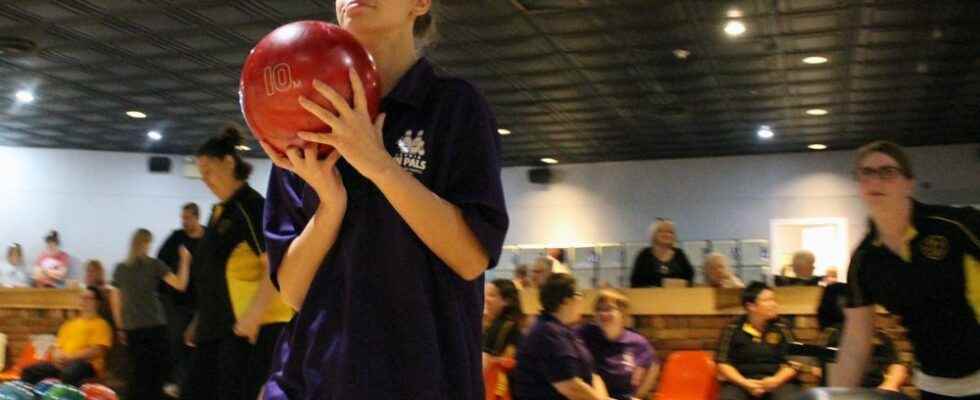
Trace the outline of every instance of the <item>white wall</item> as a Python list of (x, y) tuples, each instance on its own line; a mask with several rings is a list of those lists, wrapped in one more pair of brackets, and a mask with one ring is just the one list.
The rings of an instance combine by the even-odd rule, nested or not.
[[(647, 227), (657, 217), (668, 217), (676, 222), (680, 240), (715, 239), (769, 239), (770, 219), (788, 218), (843, 217), (849, 221), (848, 237), (852, 247), (864, 235), (866, 216), (850, 174), (853, 151), (827, 152), (571, 165), (559, 165), (553, 168), (559, 175), (558, 182), (546, 186), (527, 182), (527, 168), (506, 168), (503, 177), (511, 224), (506, 242), (510, 244), (645, 241)], [(980, 159), (977, 145), (908, 148), (919, 181), (931, 184), (931, 189), (919, 189), (917, 197), (923, 201), (952, 204), (980, 204)]]
[[(560, 181), (546, 186), (530, 184), (526, 178), (526, 168), (506, 168), (502, 174), (511, 222), (507, 244), (618, 241), (644, 241), (648, 224), (657, 216), (669, 217), (677, 222), (680, 239), (731, 239), (768, 238), (771, 218), (848, 217), (851, 243), (863, 235), (865, 214), (849, 174), (852, 152), (823, 152), (813, 153), (655, 161), (626, 162), (556, 166)], [(177, 225), (180, 205), (191, 200), (201, 205), (203, 219), (216, 199), (199, 180), (184, 178), (180, 172), (184, 157), (172, 156), (175, 171), (169, 174), (149, 174), (146, 154), (0, 147), (0, 243), (18, 242), (25, 246), (27, 260), (31, 263), (43, 246), (43, 238), (50, 229), (60, 230), (64, 248), (79, 262), (96, 257), (111, 267), (125, 256), (130, 234), (140, 226), (155, 232), (157, 246)], [(932, 189), (920, 190), (920, 198), (930, 202), (980, 204), (980, 161), (976, 145), (910, 148), (920, 180), (931, 183)], [(270, 164), (267, 160), (251, 160), (256, 168), (251, 184), (264, 194)]]
[[(18, 242), (24, 246), (26, 262), (32, 263), (44, 246), (43, 237), (53, 228), (61, 234), (62, 246), (73, 258), (73, 277), (80, 277), (80, 264), (90, 258), (100, 259), (111, 270), (127, 253), (130, 236), (137, 227), (149, 228), (155, 235), (154, 245), (158, 246), (173, 229), (179, 228), (179, 213), (181, 205), (192, 200), (202, 206), (202, 224), (209, 214), (211, 205), (218, 201), (200, 180), (184, 178), (180, 172), (184, 161), (182, 156), (171, 156), (174, 168), (170, 174), (150, 174), (147, 167), (149, 154), (0, 147), (0, 243)], [(250, 184), (264, 194), (270, 165), (268, 160), (250, 160), (256, 168)]]

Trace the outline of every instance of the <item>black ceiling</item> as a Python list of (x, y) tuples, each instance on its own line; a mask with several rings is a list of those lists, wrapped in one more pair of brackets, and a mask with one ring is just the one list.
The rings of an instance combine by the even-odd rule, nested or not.
[[(980, 142), (980, 1), (768, 0), (745, 1), (583, 0), (437, 0), (441, 39), (429, 54), (441, 70), (473, 80), (495, 107), (500, 126), (514, 133), (503, 138), (505, 165), (533, 165), (546, 156), (565, 163), (802, 151), (810, 144), (823, 143), (833, 149), (850, 148), (879, 137), (910, 145)], [(24, 54), (0, 54), (0, 145), (186, 153), (229, 119), (241, 120), (236, 97), (240, 63), (255, 42), (278, 25), (298, 19), (333, 19), (333, 0), (0, 0), (0, 48), (5, 37), (29, 38), (39, 47)], [(734, 40), (721, 31), (729, 10), (739, 9), (748, 32)], [(27, 105), (14, 103), (15, 90), (33, 87), (38, 100)], [(764, 141), (755, 134), (760, 125), (770, 125), (777, 136)], [(806, 56), (825, 56), (830, 62), (813, 66), (800, 61)], [(153, 128), (166, 134), (163, 141), (149, 142), (145, 133)], [(150, 117), (139, 121), (124, 115), (127, 110), (142, 110)], [(825, 116), (806, 115), (810, 108), (827, 109)], [(676, 49), (691, 53), (683, 60), (673, 55)]]

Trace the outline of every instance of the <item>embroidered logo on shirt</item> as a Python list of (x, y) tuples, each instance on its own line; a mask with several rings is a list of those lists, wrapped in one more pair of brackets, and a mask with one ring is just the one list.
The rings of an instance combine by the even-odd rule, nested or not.
[(399, 153), (394, 158), (403, 168), (414, 174), (422, 174), (426, 169), (427, 162), (425, 158), (426, 153), (425, 148), (425, 142), (423, 138), (424, 130), (419, 130), (416, 134), (411, 130), (407, 130), (402, 138), (399, 139), (398, 144)]
[(782, 335), (780, 333), (776, 332), (770, 332), (766, 334), (765, 339), (767, 344), (772, 345), (776, 345), (780, 343), (782, 339)]
[(921, 253), (926, 257), (933, 260), (938, 261), (945, 259), (949, 252), (949, 248), (950, 248), (948, 239), (942, 236), (936, 235), (930, 235), (924, 238), (920, 244)]
[(626, 367), (628, 370), (632, 371), (636, 366), (635, 358), (632, 352), (630, 351), (626, 351), (623, 355), (623, 363)]

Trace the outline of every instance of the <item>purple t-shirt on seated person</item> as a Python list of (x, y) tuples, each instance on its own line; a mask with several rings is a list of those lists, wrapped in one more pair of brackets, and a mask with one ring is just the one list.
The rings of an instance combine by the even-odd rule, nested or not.
[(657, 359), (653, 348), (643, 336), (636, 332), (628, 329), (624, 330), (617, 340), (609, 340), (598, 325), (589, 323), (579, 328), (577, 332), (595, 360), (596, 372), (603, 380), (611, 397), (618, 399), (628, 399), (633, 396), (635, 389), (631, 381), (634, 371), (638, 368), (648, 369)]
[[(280, 338), (275, 351), (271, 377), (265, 388), (265, 400), (320, 400), (377, 399), (434, 400), (483, 400), (481, 340), (484, 278), (467, 281), (459, 276), (426, 246), (375, 185), (342, 160), (337, 164), (348, 194), (347, 209), (337, 237), (310, 284), (302, 306)], [(490, 268), (496, 264), (508, 224), (500, 177), (499, 138), (490, 108), (478, 91), (464, 80), (438, 77), (431, 65), (423, 57), (403, 77), (382, 101), (381, 108), (387, 115), (383, 133), (384, 145), (400, 165), (433, 193), (461, 209), (461, 215), (488, 255)], [(286, 251), (314, 214), (321, 201), (315, 192), (295, 174), (273, 167), (269, 182), (264, 224), (272, 282), (278, 287), (277, 272)], [(425, 222), (439, 226), (446, 222), (436, 220)]]
[(572, 328), (565, 325), (550, 314), (542, 314), (537, 320), (518, 351), (515, 368), (510, 377), (513, 398), (523, 400), (561, 400), (566, 398), (554, 388), (553, 384), (578, 377), (591, 386), (594, 369), (593, 359), (585, 345)]

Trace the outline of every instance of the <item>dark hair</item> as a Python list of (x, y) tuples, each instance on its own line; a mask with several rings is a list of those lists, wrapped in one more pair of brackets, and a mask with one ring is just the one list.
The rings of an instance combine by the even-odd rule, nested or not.
[(523, 318), (523, 311), (519, 293), (517, 287), (511, 280), (503, 279), (496, 279), (491, 282), (497, 289), (501, 297), (506, 303), (499, 317), (514, 321), (518, 321)]
[[(413, 27), (413, 35), (417, 42), (417, 46), (421, 48), (430, 46), (436, 42), (438, 38), (437, 22), (432, 9), (430, 9), (429, 12), (416, 18)], [(432, 7), (436, 7), (434, 3)]]
[(53, 364), (48, 362), (39, 362), (25, 367), (22, 371), (20, 380), (30, 385), (34, 385), (46, 379), (53, 378), (57, 378), (61, 375), (61, 371)]
[(235, 178), (242, 181), (247, 180), (253, 169), (252, 165), (244, 161), (240, 155), (237, 146), (243, 145), (244, 141), (242, 130), (238, 125), (230, 123), (223, 126), (219, 135), (211, 138), (199, 146), (195, 154), (197, 157), (205, 156), (218, 159), (223, 159), (228, 156), (232, 157), (235, 162), (234, 174)]
[(905, 177), (910, 179), (915, 177), (910, 160), (904, 150), (894, 142), (879, 140), (865, 145), (858, 149), (854, 163), (856, 168), (860, 168), (860, 163), (868, 156), (874, 153), (881, 153), (886, 155), (895, 160), (903, 171)]
[(845, 283), (834, 283), (826, 287), (822, 294), (817, 311), (817, 317), (820, 329), (822, 329), (840, 324), (844, 322), (843, 308), (847, 298), (848, 292), (848, 285)]
[(59, 234), (56, 230), (52, 230), (44, 239), (46, 243), (54, 243), (60, 245), (60, 239)]
[(516, 267), (514, 272), (514, 276), (520, 278), (526, 277), (528, 274), (528, 266), (525, 264), (521, 264)]
[(91, 362), (84, 360), (75, 360), (66, 365), (66, 366), (61, 373), (61, 379), (64, 384), (78, 387), (97, 378), (97, 374)]
[(106, 300), (105, 299), (102, 293), (98, 288), (92, 287), (86, 287), (86, 290), (92, 292), (95, 298), (100, 304), (104, 302)]
[(183, 205), (182, 208), (183, 211), (188, 211), (192, 213), (195, 217), (199, 217), (200, 215), (200, 211), (199, 207), (196, 203), (192, 202), (190, 202)]
[(551, 274), (539, 290), (539, 300), (543, 309), (542, 314), (550, 314), (556, 312), (565, 300), (574, 296), (576, 292), (576, 281), (574, 277), (568, 274), (560, 273), (556, 274)]
[(748, 303), (755, 303), (762, 292), (766, 290), (772, 290), (772, 287), (763, 282), (758, 281), (754, 281), (749, 284), (743, 290), (741, 294), (741, 302), (744, 308)]

